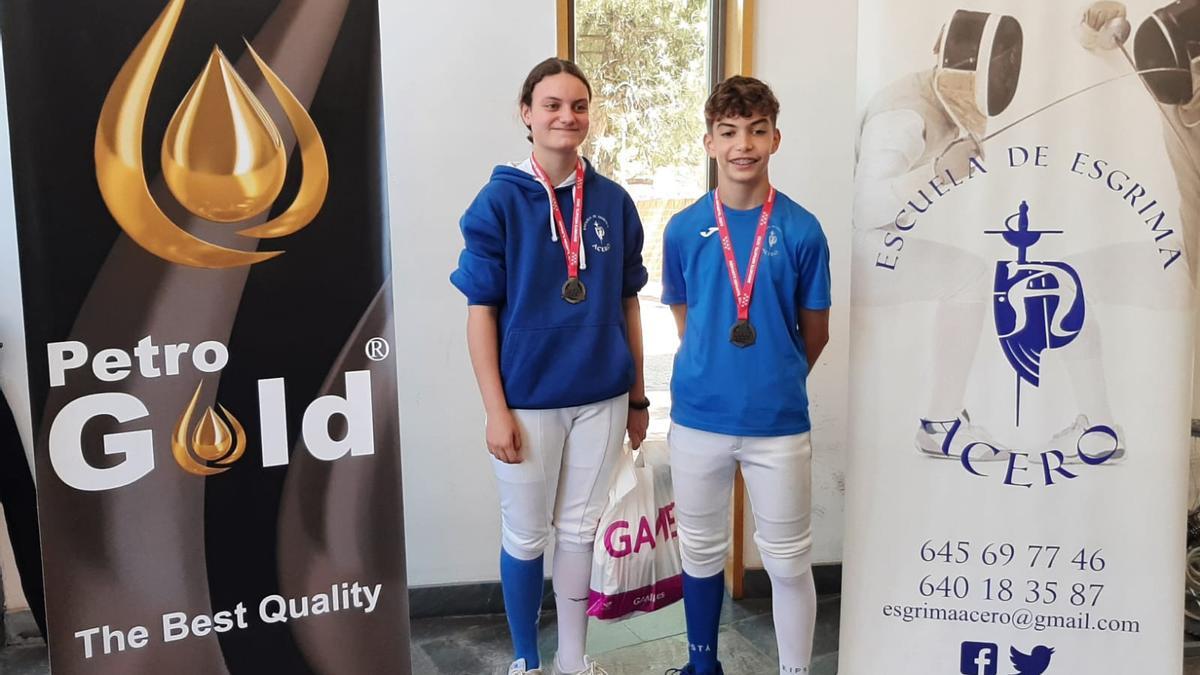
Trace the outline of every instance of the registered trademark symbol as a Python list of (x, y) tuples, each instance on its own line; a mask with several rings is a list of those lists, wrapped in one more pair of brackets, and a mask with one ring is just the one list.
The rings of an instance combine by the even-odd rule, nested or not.
[(390, 345), (383, 337), (375, 337), (367, 341), (365, 349), (366, 356), (373, 361), (382, 361), (390, 354)]

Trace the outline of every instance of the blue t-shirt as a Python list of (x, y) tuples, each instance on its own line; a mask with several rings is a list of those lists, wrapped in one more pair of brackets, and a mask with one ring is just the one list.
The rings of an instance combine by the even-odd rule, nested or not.
[[(551, 238), (551, 209), (546, 189), (533, 176), (517, 168), (499, 165), (460, 221), (465, 246), (450, 279), (472, 305), (491, 305), (499, 309), (500, 373), (508, 405), (516, 409), (550, 409), (577, 406), (612, 398), (628, 391), (635, 379), (634, 365), (628, 344), (622, 300), (636, 295), (648, 278), (642, 259), (643, 229), (633, 199), (616, 183), (597, 173), (586, 163), (582, 243), (586, 250), (586, 268), (578, 272), (587, 289), (585, 301), (571, 305), (560, 297), (568, 271), (561, 244)], [(564, 185), (553, 191), (570, 228), (574, 201), (572, 188)]]
[[(831, 305), (828, 243), (816, 217), (781, 193), (777, 193), (752, 297), (749, 318), (757, 333), (756, 344), (742, 349), (729, 342), (730, 330), (737, 320), (736, 306), (713, 211), (712, 192), (672, 217), (664, 233), (662, 302), (670, 305), (687, 304), (686, 330), (675, 358), (672, 382), (672, 420), (681, 425), (715, 433), (750, 436), (782, 436), (810, 431), (806, 385), (808, 366), (805, 347), (798, 328), (799, 310), (825, 310)], [(742, 211), (724, 207), (740, 275), (744, 279), (762, 207)]]

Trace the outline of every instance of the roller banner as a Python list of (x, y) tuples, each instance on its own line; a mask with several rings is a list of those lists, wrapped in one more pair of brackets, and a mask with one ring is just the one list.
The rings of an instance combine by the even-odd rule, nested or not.
[(840, 672), (981, 674), (1180, 673), (1182, 665), (1183, 579), (1197, 237), (1200, 220), (1200, 3), (987, 1), (966, 5), (944, 1), (861, 0), (858, 73), (861, 125), (856, 145), (849, 467)]
[(382, 127), (377, 0), (16, 0), (0, 5), (24, 335), (45, 577), (51, 665), (55, 674), (89, 673), (408, 673), (409, 661), (397, 395)]

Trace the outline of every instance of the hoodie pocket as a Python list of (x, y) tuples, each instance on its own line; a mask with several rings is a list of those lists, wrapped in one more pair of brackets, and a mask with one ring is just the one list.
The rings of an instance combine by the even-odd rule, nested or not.
[(631, 386), (633, 378), (633, 365), (624, 331), (620, 323), (584, 326), (566, 326), (512, 331), (505, 337), (501, 355), (501, 373), (510, 407), (548, 408), (573, 406), (605, 399), (620, 394)]

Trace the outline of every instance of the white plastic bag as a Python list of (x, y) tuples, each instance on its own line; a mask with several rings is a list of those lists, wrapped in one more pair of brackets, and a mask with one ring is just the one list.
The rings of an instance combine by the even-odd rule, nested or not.
[(669, 463), (656, 452), (656, 447), (643, 447), (641, 452), (625, 451), (619, 461), (608, 502), (600, 523), (593, 559), (588, 615), (604, 620), (620, 619), (660, 609), (682, 599), (682, 570), (674, 514), (674, 502)]

